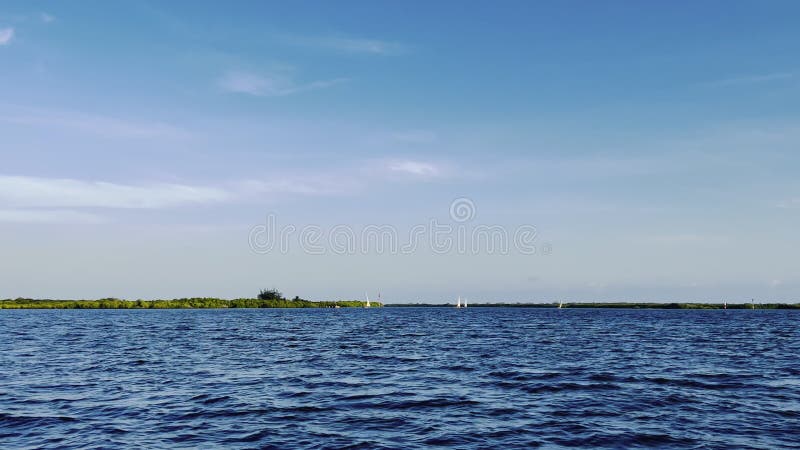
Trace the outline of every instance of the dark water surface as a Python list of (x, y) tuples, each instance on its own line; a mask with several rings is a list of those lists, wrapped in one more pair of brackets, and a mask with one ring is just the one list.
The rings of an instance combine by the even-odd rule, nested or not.
[(425, 448), (444, 445), (467, 448), (571, 447), (780, 448), (800, 447), (800, 311), (720, 311), (501, 309), (387, 308), (383, 309), (249, 310), (48, 310), (0, 311), (0, 448), (226, 447), (243, 448)]

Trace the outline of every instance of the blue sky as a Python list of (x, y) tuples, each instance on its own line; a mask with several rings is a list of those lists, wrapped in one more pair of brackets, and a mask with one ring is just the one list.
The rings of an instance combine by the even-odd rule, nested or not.
[[(381, 290), (386, 301), (442, 301), (460, 295), (486, 301), (575, 300), (797, 300), (800, 294), (796, 257), (800, 211), (800, 116), (800, 35), (798, 2), (502, 2), (396, 2), (239, 2), (230, 6), (216, 2), (25, 2), (0, 4), (0, 250), (0, 297), (116, 297), (252, 296), (259, 288), (277, 286), (287, 294), (313, 298), (352, 298)], [(536, 254), (437, 254), (425, 248), (406, 254), (309, 254), (294, 244), (286, 253), (255, 254), (247, 241), (253, 229), (273, 213), (280, 225), (363, 228), (369, 225), (392, 225), (402, 237), (415, 225), (447, 220), (451, 201), (463, 197), (472, 200), (477, 214), (467, 225), (536, 226)]]

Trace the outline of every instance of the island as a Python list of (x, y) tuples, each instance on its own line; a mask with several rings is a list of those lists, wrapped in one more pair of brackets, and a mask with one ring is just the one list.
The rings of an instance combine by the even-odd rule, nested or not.
[(168, 309), (215, 308), (351, 308), (380, 307), (385, 306), (380, 302), (370, 302), (353, 300), (321, 301), (314, 301), (302, 299), (297, 296), (292, 299), (286, 299), (277, 289), (261, 290), (257, 298), (222, 299), (209, 297), (147, 300), (127, 300), (115, 298), (105, 298), (97, 300), (72, 300), (38, 299), (21, 298), (0, 300), (0, 309)]

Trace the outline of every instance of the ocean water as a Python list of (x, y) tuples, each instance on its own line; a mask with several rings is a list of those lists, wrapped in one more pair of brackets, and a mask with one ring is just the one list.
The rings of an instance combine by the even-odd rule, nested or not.
[(800, 448), (800, 311), (726, 311), (455, 308), (375, 308), (371, 309), (247, 310), (0, 310), (0, 448), (396, 448), (401, 449), (441, 447), (474, 448), (572, 447), (595, 448)]

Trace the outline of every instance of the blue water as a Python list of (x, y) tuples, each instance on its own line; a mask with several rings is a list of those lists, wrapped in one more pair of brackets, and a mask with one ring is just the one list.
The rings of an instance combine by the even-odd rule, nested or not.
[(579, 310), (476, 308), (386, 308), (382, 309), (250, 310), (50, 310), (0, 311), (0, 448), (106, 448), (138, 446), (144, 448), (426, 448), (446, 445), (461, 448), (583, 447), (600, 448), (663, 447), (684, 448), (787, 448), (800, 446), (800, 312), (782, 311)]

